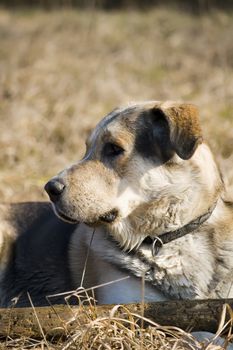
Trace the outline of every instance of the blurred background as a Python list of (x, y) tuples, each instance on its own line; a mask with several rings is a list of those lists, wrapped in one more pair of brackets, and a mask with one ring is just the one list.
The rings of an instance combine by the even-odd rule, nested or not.
[(97, 121), (118, 105), (137, 100), (181, 100), (195, 103), (199, 106), (204, 135), (213, 150), (225, 176), (225, 181), (231, 190), (233, 186), (233, 8), (233, 0), (174, 0), (166, 1), (146, 0), (142, 1), (124, 0), (1, 0), (0, 5), (0, 194), (1, 201), (47, 200), (42, 187), (48, 179), (69, 164), (75, 162), (83, 155), (85, 138)]

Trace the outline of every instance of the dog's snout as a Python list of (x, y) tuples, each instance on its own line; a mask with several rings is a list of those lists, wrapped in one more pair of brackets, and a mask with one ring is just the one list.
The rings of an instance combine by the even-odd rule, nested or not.
[(54, 180), (50, 180), (45, 186), (45, 189), (49, 196), (51, 200), (51, 201), (55, 202), (59, 197), (62, 193), (64, 191), (65, 185), (60, 179), (52, 179)]

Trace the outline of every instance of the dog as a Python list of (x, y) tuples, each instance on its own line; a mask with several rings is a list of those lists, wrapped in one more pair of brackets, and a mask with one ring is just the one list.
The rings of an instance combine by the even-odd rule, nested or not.
[(10, 306), (13, 300), (17, 306), (29, 305), (29, 294), (34, 305), (47, 305), (49, 295), (52, 301), (58, 303), (64, 302), (64, 296), (67, 291), (77, 292), (80, 287), (94, 290), (96, 300), (100, 303), (123, 303), (140, 301), (142, 279), (145, 283), (144, 297), (146, 301), (172, 299), (224, 298), (233, 297), (232, 281), (233, 257), (233, 203), (225, 199), (226, 192), (221, 174), (208, 145), (204, 142), (197, 107), (186, 103), (151, 101), (131, 104), (114, 110), (102, 119), (86, 141), (86, 152), (82, 160), (62, 171), (44, 186), (52, 202), (53, 212), (49, 203), (28, 203), (1, 206), (0, 275), (0, 292), (1, 306)]

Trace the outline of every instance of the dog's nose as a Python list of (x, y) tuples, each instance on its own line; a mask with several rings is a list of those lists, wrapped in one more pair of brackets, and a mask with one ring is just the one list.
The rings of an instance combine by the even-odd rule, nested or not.
[(48, 182), (47, 183), (44, 188), (45, 188), (45, 190), (48, 194), (51, 200), (52, 201), (54, 202), (59, 199), (59, 197), (62, 193), (64, 191), (65, 185), (62, 181), (57, 179), (53, 179)]

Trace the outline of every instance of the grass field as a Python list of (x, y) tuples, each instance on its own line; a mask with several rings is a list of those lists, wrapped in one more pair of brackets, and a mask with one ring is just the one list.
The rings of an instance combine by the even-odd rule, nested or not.
[(10, 12), (6, 10), (0, 10), (0, 122), (1, 127), (0, 148), (0, 196), (3, 201), (12, 201), (46, 199), (43, 189), (45, 181), (64, 167), (80, 158), (84, 151), (84, 140), (88, 132), (103, 115), (120, 104), (135, 100), (155, 99), (168, 100), (182, 100), (196, 103), (199, 107), (204, 133), (215, 152), (229, 184), (233, 184), (232, 156), (233, 138), (233, 13), (212, 12), (203, 16), (193, 16), (187, 13), (159, 8), (147, 12), (127, 11), (106, 13), (98, 11), (60, 11), (56, 12), (24, 11)]
[[(4, 9), (0, 10), (0, 146), (0, 191), (1, 201), (47, 200), (43, 190), (44, 183), (64, 167), (80, 158), (84, 151), (84, 139), (98, 120), (116, 106), (135, 100), (180, 100), (192, 102), (199, 106), (204, 135), (210, 144), (223, 171), (226, 182), (231, 191), (233, 187), (233, 51), (233, 13), (213, 12), (200, 16), (193, 16), (187, 13), (165, 8), (158, 8), (147, 12), (127, 11), (107, 13), (93, 10), (85, 11), (66, 11), (48, 12), (24, 10), (13, 12)], [(165, 333), (159, 330), (162, 339), (160, 344), (157, 332), (158, 347), (148, 345), (157, 330), (148, 331), (148, 343), (140, 343), (141, 333), (136, 328), (137, 339), (130, 335), (133, 343), (124, 349), (183, 349), (182, 345), (167, 340)], [(117, 321), (113, 328), (113, 336), (121, 338), (126, 328)], [(105, 340), (99, 349), (120, 349), (122, 344), (119, 340), (119, 347), (114, 347)], [(108, 332), (103, 324), (90, 337), (95, 337), (101, 329), (104, 333)], [(88, 320), (84, 328), (84, 336), (92, 329)], [(23, 349), (25, 345), (18, 345), (13, 341), (9, 347)], [(46, 348), (46, 344), (39, 344), (32, 347), (40, 349)], [(80, 345), (72, 344), (70, 348), (80, 349)], [(5, 349), (5, 343), (1, 343), (0, 348)]]

